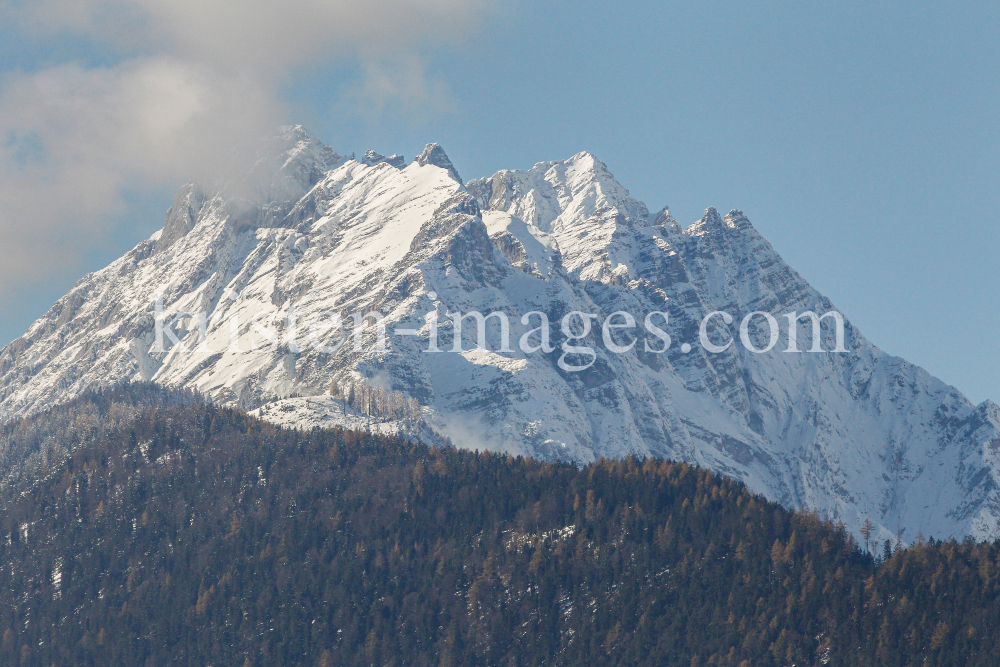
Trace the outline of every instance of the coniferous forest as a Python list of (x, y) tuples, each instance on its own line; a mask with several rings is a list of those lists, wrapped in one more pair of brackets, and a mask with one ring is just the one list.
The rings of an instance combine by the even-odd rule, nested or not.
[(186, 394), (137, 384), (85, 397), (34, 418), (0, 428), (0, 664), (14, 666), (198, 666), (471, 665), (684, 665), (1000, 665), (1000, 545), (926, 541), (901, 550), (884, 544), (873, 559), (843, 529), (817, 516), (792, 512), (756, 496), (737, 482), (685, 464), (649, 459), (604, 460), (582, 468), (336, 430), (285, 431), (237, 411), (214, 407)]

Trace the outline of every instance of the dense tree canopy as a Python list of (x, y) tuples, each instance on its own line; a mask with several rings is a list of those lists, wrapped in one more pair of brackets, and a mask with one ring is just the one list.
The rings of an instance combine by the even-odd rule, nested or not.
[(51, 428), (75, 443), (61, 460), (42, 460), (40, 478), (9, 476), (0, 489), (0, 665), (235, 665), (658, 665), (1000, 665), (998, 545), (929, 542), (893, 552), (879, 564), (863, 553), (844, 530), (816, 516), (790, 512), (709, 471), (656, 459), (601, 461), (583, 469), (494, 454), (439, 448), (352, 432), (283, 430), (234, 410), (220, 409), (165, 392), (159, 400), (134, 388), (89, 397), (5, 430), (6, 443), (28, 434), (40, 443)]

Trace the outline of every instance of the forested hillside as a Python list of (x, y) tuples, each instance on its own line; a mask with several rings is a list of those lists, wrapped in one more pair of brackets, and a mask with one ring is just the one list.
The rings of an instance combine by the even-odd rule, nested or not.
[(8, 475), (0, 492), (0, 664), (13, 666), (168, 665), (258, 666), (413, 665), (988, 665), (1000, 664), (1000, 550), (996, 544), (930, 542), (898, 551), (880, 564), (861, 552), (843, 529), (815, 517), (788, 511), (709, 471), (653, 459), (602, 461), (584, 468), (423, 445), (351, 432), (283, 430), (241, 413), (191, 401), (190, 396), (133, 387), (83, 399), (3, 430), (3, 447), (51, 441), (52, 428), (73, 445), (38, 458), (39, 479)]

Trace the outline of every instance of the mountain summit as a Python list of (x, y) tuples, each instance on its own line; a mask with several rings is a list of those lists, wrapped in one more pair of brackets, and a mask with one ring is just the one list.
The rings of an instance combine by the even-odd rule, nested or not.
[[(163, 229), (108, 267), (83, 278), (19, 339), (0, 352), (0, 420), (28, 415), (93, 389), (132, 379), (196, 389), (222, 404), (239, 405), (277, 423), (306, 427), (341, 424), (450, 440), (460, 446), (583, 463), (606, 457), (651, 455), (698, 464), (743, 481), (750, 489), (791, 507), (815, 509), (857, 530), (868, 519), (877, 525), (875, 537), (910, 540), (916, 535), (999, 537), (1000, 409), (990, 401), (975, 407), (958, 391), (911, 364), (880, 351), (845, 319), (840, 342), (827, 319), (816, 342), (807, 319), (800, 320), (794, 345), (785, 315), (837, 310), (788, 266), (739, 210), (722, 217), (713, 207), (685, 230), (665, 209), (653, 215), (590, 153), (464, 183), (441, 147), (432, 143), (411, 163), (371, 151), (361, 160), (343, 158), (298, 126), (266, 140), (246, 173), (229, 175), (216, 186), (187, 184), (174, 200)], [(477, 322), (468, 317), (455, 346), (455, 315), (505, 313), (512, 343), (504, 350), (499, 316), (482, 325), (486, 344), (479, 347)], [(551, 322), (550, 352), (527, 353), (516, 343), (525, 335), (538, 346), (541, 313)], [(572, 339), (583, 324), (579, 316), (566, 332), (559, 323), (572, 312), (593, 315), (590, 339)], [(363, 346), (349, 340), (353, 315), (364, 325)], [(772, 342), (760, 326), (769, 315), (780, 327)], [(374, 317), (384, 316), (385, 347), (378, 345)], [(601, 325), (626, 321), (625, 312), (636, 319), (631, 331)], [(574, 340), (592, 352), (569, 355), (565, 347)], [(651, 319), (663, 336), (650, 336), (643, 318)], [(749, 315), (754, 321), (742, 338), (740, 324)]]

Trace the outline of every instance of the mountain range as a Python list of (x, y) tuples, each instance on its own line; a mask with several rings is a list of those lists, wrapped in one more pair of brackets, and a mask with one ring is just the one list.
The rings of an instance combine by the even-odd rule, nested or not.
[[(413, 162), (369, 151), (361, 158), (341, 156), (298, 125), (282, 129), (257, 147), (253, 158), (210, 184), (188, 183), (177, 193), (162, 229), (106, 268), (85, 276), (21, 337), (0, 351), (0, 422), (24, 418), (93, 390), (137, 380), (198, 391), (219, 405), (239, 407), (278, 424), (302, 427), (348, 426), (549, 460), (587, 464), (603, 457), (652, 456), (699, 465), (721, 473), (790, 508), (813, 510), (858, 532), (867, 520), (874, 524), (873, 539), (912, 541), (916, 536), (1000, 538), (1000, 408), (991, 401), (974, 406), (958, 390), (872, 344), (844, 317), (841, 353), (832, 316), (824, 320), (817, 341), (807, 319), (798, 320), (796, 344), (789, 340), (789, 314), (839, 312), (788, 265), (739, 210), (722, 216), (713, 208), (684, 228), (664, 209), (651, 213), (589, 152), (464, 183), (440, 145), (430, 144)], [(471, 313), (504, 313), (509, 323), (510, 347), (504, 346), (499, 316), (487, 318), (482, 341)], [(549, 321), (551, 351), (526, 352), (521, 340), (540, 345), (542, 313)], [(585, 317), (560, 326), (569, 313), (593, 315), (590, 337), (575, 339)], [(377, 317), (384, 318), (385, 346), (378, 345)], [(779, 325), (771, 339), (765, 313)]]

